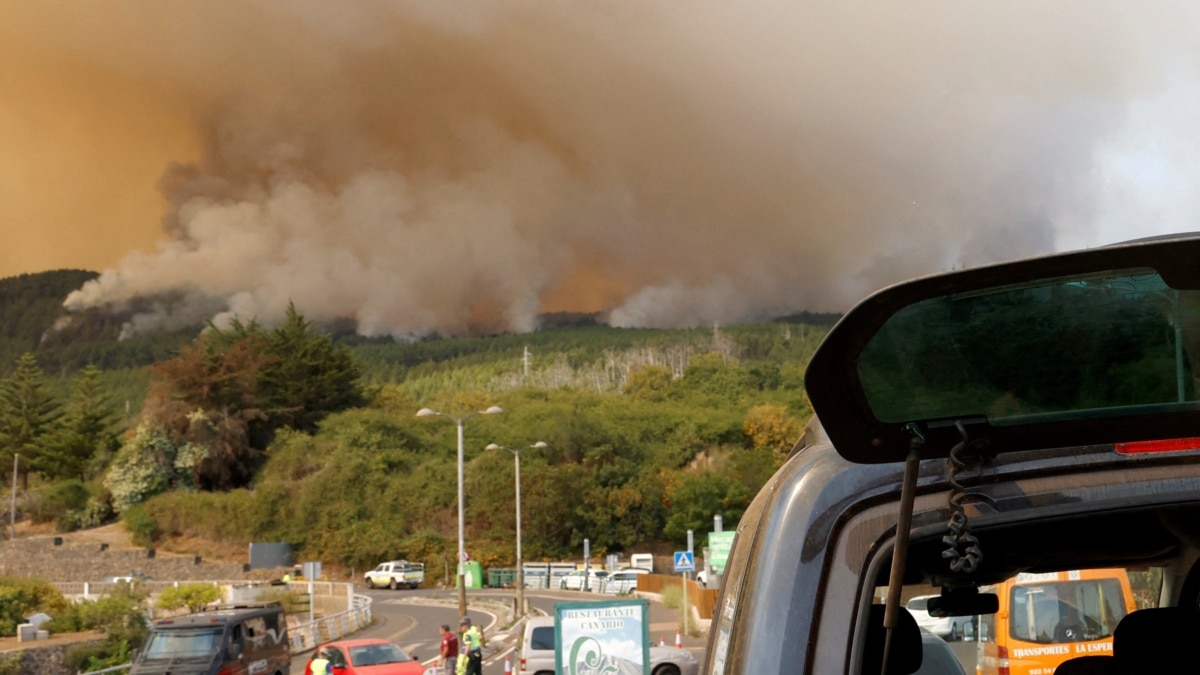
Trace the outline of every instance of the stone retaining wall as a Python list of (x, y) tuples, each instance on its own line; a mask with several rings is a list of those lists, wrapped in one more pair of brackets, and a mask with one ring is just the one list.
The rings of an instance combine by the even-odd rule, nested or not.
[(245, 571), (241, 563), (209, 563), (196, 556), (185, 556), (158, 552), (153, 549), (129, 549), (117, 550), (95, 543), (72, 542), (62, 537), (37, 537), (0, 543), (0, 575), (41, 578), (50, 581), (98, 581), (111, 576), (126, 576), (137, 573), (159, 580), (263, 580), (280, 578), (284, 570), (261, 570)]
[(75, 671), (66, 665), (66, 654), (68, 649), (80, 645), (96, 644), (103, 640), (91, 640), (40, 646), (23, 647), (18, 650), (0, 653), (0, 660), (10, 658), (14, 655), (21, 660), (19, 672), (23, 674), (52, 675), (75, 675)]

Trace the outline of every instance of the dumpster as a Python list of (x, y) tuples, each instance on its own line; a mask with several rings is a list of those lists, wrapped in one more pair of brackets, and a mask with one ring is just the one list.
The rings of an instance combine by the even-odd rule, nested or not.
[(510, 588), (515, 586), (516, 582), (516, 568), (489, 568), (487, 577), (488, 581), (488, 586), (494, 588)]
[(472, 589), (481, 589), (483, 586), (484, 578), (481, 564), (477, 561), (472, 560), (461, 564), (460, 571), (463, 577), (465, 588)]

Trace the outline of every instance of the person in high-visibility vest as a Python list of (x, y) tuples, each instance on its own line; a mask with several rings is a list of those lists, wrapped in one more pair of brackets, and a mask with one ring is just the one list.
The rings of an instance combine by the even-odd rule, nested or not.
[(329, 648), (322, 648), (317, 652), (316, 656), (310, 664), (310, 667), (312, 675), (332, 675), (332, 667), (329, 658), (331, 655)]
[(466, 675), (482, 675), (482, 651), (483, 641), (482, 634), (477, 627), (473, 626), (469, 617), (464, 616), (460, 621), (460, 627), (462, 631), (462, 645), (467, 657)]

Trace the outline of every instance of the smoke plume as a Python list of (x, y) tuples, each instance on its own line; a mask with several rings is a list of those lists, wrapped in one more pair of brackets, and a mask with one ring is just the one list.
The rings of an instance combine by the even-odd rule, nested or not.
[[(141, 331), (204, 319), (255, 318), (268, 325), (282, 317), (290, 300), (311, 320), (352, 320), (361, 334), (398, 336), (533, 330), (540, 311), (600, 311), (615, 325), (664, 327), (742, 322), (799, 310), (838, 310), (870, 290), (912, 275), (1054, 250), (1067, 227), (1087, 229), (1106, 186), (1096, 155), (1124, 129), (1128, 102), (1166, 87), (1166, 63), (1191, 73), (1198, 18), (1182, 3), (1029, 2), (971, 3), (922, 1), (891, 3), (543, 0), (371, 1), (176, 0), (172, 2), (48, 0), (0, 8), (0, 78), (18, 91), (10, 120), (44, 108), (50, 121), (112, 119), (84, 137), (105, 150), (105, 169), (46, 187), (77, 206), (80, 232), (93, 226), (86, 209), (109, 209), (92, 192), (163, 195), (126, 215), (161, 221), (157, 242), (128, 253), (69, 298), (68, 309), (153, 307), (136, 315), (128, 330)], [(93, 146), (54, 146), (64, 165)], [(157, 182), (144, 178), (148, 157), (156, 161)], [(124, 221), (105, 237), (146, 226)], [(53, 92), (41, 98), (20, 94), (42, 86)]]

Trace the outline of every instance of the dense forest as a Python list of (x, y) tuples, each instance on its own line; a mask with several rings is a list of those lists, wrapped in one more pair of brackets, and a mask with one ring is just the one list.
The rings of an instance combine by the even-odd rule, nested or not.
[[(249, 541), (289, 541), (305, 558), (361, 568), (385, 558), (405, 557), (441, 568), (452, 562), (457, 545), (456, 418), (465, 418), (467, 539), (470, 555), (488, 566), (513, 562), (514, 454), (485, 448), (491, 443), (521, 451), (523, 542), (526, 559), (579, 557), (585, 537), (597, 554), (651, 546), (679, 546), (690, 528), (702, 537), (718, 512), (732, 525), (797, 440), (809, 414), (801, 380), (807, 360), (836, 317), (808, 314), (760, 324), (681, 330), (615, 329), (584, 316), (550, 317), (532, 334), (400, 341), (331, 334), (292, 308), (284, 324), (267, 328), (252, 322), (118, 341), (122, 317), (83, 315), (63, 320), (60, 303), (92, 273), (64, 271), (0, 280), (4, 368), (0, 373), (0, 450), (21, 454), (19, 514), (69, 530), (121, 519), (146, 544), (184, 535), (244, 546)], [(444, 414), (441, 418), (417, 418), (423, 406)], [(493, 404), (505, 413), (472, 417)]]

